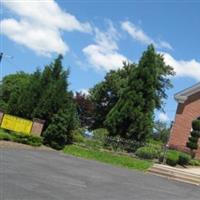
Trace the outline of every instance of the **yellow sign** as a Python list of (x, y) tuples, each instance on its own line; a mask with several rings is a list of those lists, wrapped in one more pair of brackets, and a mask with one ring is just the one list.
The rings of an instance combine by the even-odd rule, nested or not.
[(14, 116), (6, 114), (4, 114), (3, 119), (1, 124), (1, 128), (7, 129), (13, 131), (22, 133), (26, 134), (30, 134), (33, 122), (32, 121), (21, 118)]

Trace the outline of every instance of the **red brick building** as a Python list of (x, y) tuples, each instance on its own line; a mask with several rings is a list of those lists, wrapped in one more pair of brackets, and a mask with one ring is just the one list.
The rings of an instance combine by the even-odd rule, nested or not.
[[(195, 118), (196, 119), (200, 118), (200, 83), (197, 84), (180, 92), (175, 95), (175, 98), (178, 103), (175, 120), (174, 124), (172, 128), (170, 137), (169, 142), (169, 146), (172, 148), (184, 151), (188, 151), (188, 148), (186, 147), (186, 143), (190, 134), (192, 122)], [(196, 152), (196, 158), (200, 159), (200, 139), (199, 142), (199, 147), (197, 151)]]

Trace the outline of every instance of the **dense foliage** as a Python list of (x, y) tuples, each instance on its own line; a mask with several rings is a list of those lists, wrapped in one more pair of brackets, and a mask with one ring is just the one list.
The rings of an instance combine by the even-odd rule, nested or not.
[(75, 109), (75, 107), (72, 103), (67, 109), (62, 110), (62, 109), (56, 114), (53, 117), (50, 124), (44, 133), (44, 144), (46, 144), (52, 147), (52, 148), (59, 149), (57, 150), (64, 148), (65, 145), (68, 144), (72, 143), (73, 140), (72, 131), (78, 127), (77, 121), (78, 123), (78, 121)]
[[(144, 145), (148, 138), (153, 135), (154, 111), (162, 108), (163, 102), (167, 96), (165, 91), (172, 86), (169, 77), (174, 74), (172, 68), (165, 64), (163, 57), (155, 51), (154, 47), (151, 44), (143, 54), (138, 64), (132, 63), (124, 63), (121, 69), (109, 71), (105, 76), (104, 80), (89, 90), (89, 95), (85, 95), (81, 93), (72, 94), (68, 88), (69, 84), (68, 81), (69, 71), (64, 69), (62, 65), (62, 56), (60, 55), (51, 63), (45, 66), (43, 70), (37, 69), (33, 74), (28, 74), (21, 72), (4, 77), (0, 89), (1, 98), (0, 103), (0, 108), (8, 113), (29, 119), (38, 118), (45, 120), (45, 126), (43, 134), (45, 144), (57, 149), (62, 149), (65, 145), (74, 141), (84, 141), (81, 134), (75, 131), (79, 126), (91, 130), (97, 129), (94, 133), (93, 140), (86, 140), (89, 145), (104, 146), (114, 149), (121, 149), (132, 152)], [(165, 142), (169, 132), (166, 127), (163, 130), (159, 129), (158, 140)], [(99, 141), (101, 140), (100, 144), (95, 143), (94, 140)]]
[(115, 71), (113, 70), (107, 73), (103, 81), (97, 84), (92, 88), (90, 90), (90, 95), (89, 97), (93, 104), (92, 120), (91, 127), (93, 129), (95, 129), (105, 127), (104, 122), (106, 118), (106, 117), (110, 111), (115, 105), (119, 99), (123, 89), (127, 87), (128, 82), (128, 77), (130, 73), (130, 71), (134, 69), (135, 65), (129, 64), (124, 63), (123, 68), (120, 69)]
[(68, 90), (68, 82), (67, 80), (69, 72), (64, 70), (62, 64), (62, 57), (60, 54), (51, 64), (46, 66), (42, 72), (38, 69), (32, 74), (26, 74), (22, 72), (11, 75), (4, 77), (3, 82), (1, 88), (2, 99), (7, 106), (5, 111), (18, 116), (27, 118), (32, 119), (33, 117), (40, 118), (46, 120), (46, 125), (48, 125), (53, 115), (57, 113), (59, 109), (66, 107), (69, 100), (72, 97), (67, 90)]
[(154, 122), (154, 127), (153, 136), (152, 134), (154, 140), (161, 141), (163, 143), (167, 143), (167, 142), (169, 138), (170, 132), (170, 128), (167, 124), (167, 123), (159, 121), (155, 121), (157, 122)]
[(162, 150), (160, 146), (154, 145), (148, 145), (150, 146), (146, 146), (138, 148), (135, 154), (140, 158), (147, 159), (158, 159), (160, 156)]
[[(185, 153), (179, 151), (173, 150), (168, 150), (165, 156), (166, 158), (165, 157), (166, 161), (166, 164), (173, 166), (176, 166), (178, 164), (184, 166), (189, 164), (191, 159), (191, 156)], [(164, 162), (163, 161), (164, 156), (162, 154), (159, 159), (160, 159), (160, 162)]]
[(187, 147), (190, 148), (193, 155), (191, 156), (194, 156), (193, 151), (194, 149), (195, 151), (198, 147), (198, 141), (200, 137), (200, 120), (194, 120), (192, 123), (192, 129), (190, 137), (188, 138)]
[(36, 136), (17, 133), (11, 132), (7, 132), (0, 129), (0, 140), (9, 141), (25, 144), (30, 145), (35, 147), (37, 146), (41, 146), (42, 144), (43, 139), (40, 137)]
[(93, 119), (92, 120), (93, 104), (92, 102), (87, 95), (81, 92), (76, 92), (75, 97), (74, 95), (74, 100), (76, 104), (78, 114), (81, 126), (84, 127), (90, 127), (92, 123)]
[(171, 87), (169, 76), (174, 74), (173, 70), (170, 66), (166, 65), (162, 56), (162, 55), (156, 53), (154, 46), (150, 45), (141, 58), (137, 67), (134, 67), (134, 70), (130, 70), (130, 73), (128, 77), (128, 82), (127, 87), (123, 89), (119, 99), (115, 105), (110, 111), (106, 117), (105, 124), (109, 131), (113, 135), (119, 135), (125, 138), (132, 139), (140, 141), (144, 141), (152, 134), (153, 130), (154, 111), (157, 107), (157, 109), (161, 109), (164, 100), (167, 96), (165, 90)]
[(59, 148), (69, 142), (69, 137), (71, 130), (76, 128), (79, 120), (78, 121), (77, 114), (75, 104), (74, 104), (72, 92), (68, 91), (68, 80), (69, 71), (63, 69), (62, 62), (62, 56), (60, 55), (50, 64), (45, 66), (43, 72), (38, 69), (32, 74), (28, 74), (21, 72), (17, 73), (13, 75), (9, 75), (4, 78), (0, 88), (0, 93), (2, 96), (0, 104), (0, 109), (2, 109), (6, 112), (11, 114), (30, 119), (37, 118), (45, 120), (45, 125), (44, 130), (46, 130), (44, 135), (44, 139), (45, 143), (55, 148)]

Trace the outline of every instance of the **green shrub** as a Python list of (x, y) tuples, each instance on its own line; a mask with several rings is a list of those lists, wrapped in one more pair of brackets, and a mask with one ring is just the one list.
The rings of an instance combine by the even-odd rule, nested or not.
[(182, 165), (185, 166), (183, 165), (188, 165), (191, 159), (191, 156), (185, 153), (180, 152), (179, 157), (179, 159), (178, 164)]
[(60, 150), (64, 148), (66, 144), (69, 144), (73, 142), (72, 131), (77, 128), (78, 125), (77, 116), (74, 110), (76, 110), (75, 109), (74, 105), (70, 105), (72, 106), (68, 108), (63, 110), (62, 108), (58, 113), (54, 115), (51, 121), (51, 122), (45, 131), (43, 135), (44, 137), (44, 144), (45, 144), (55, 149)]
[(73, 142), (78, 143), (83, 143), (85, 139), (84, 135), (83, 137), (85, 130), (84, 128), (80, 128), (78, 129), (77, 129), (73, 131), (72, 130), (72, 134)]
[(176, 166), (178, 164), (179, 160), (179, 152), (174, 150), (171, 150), (167, 152), (166, 163), (167, 164), (171, 166)]
[(192, 122), (192, 126), (193, 130), (200, 130), (200, 120), (193, 120)]
[(200, 132), (196, 130), (192, 130), (194, 131), (191, 131), (191, 136), (195, 138), (196, 136), (196, 138), (200, 137)]
[(95, 129), (93, 132), (93, 139), (102, 141), (103, 142), (104, 142), (106, 138), (109, 134), (108, 130), (104, 128), (98, 128), (100, 129)]
[(198, 148), (198, 144), (197, 143), (193, 143), (190, 141), (191, 142), (187, 142), (187, 147), (193, 150)]
[[(174, 150), (168, 150), (166, 154), (166, 164), (170, 165), (171, 166), (176, 166), (177, 164), (181, 165), (185, 166), (183, 165), (188, 165), (191, 159), (191, 156), (185, 153)], [(160, 162), (163, 162), (163, 153), (162, 153), (159, 159)]]
[(107, 136), (104, 144), (105, 148), (115, 151), (121, 151), (134, 152), (139, 148), (143, 146), (145, 146), (145, 144), (141, 142), (135, 141), (136, 140), (125, 139), (119, 136), (111, 137), (110, 135), (108, 138)]
[(140, 158), (146, 159), (150, 159), (159, 158), (160, 153), (161, 153), (160, 149), (156, 148), (152, 146), (144, 146), (146, 147), (142, 147), (138, 149), (137, 150), (135, 154)]
[(162, 141), (151, 138), (149, 139), (148, 139), (147, 143), (150, 144), (154, 145), (158, 145), (162, 146), (163, 144), (163, 142)]
[(200, 166), (200, 160), (192, 159), (191, 159), (189, 163), (189, 165), (196, 166)]
[(28, 135), (17, 133), (11, 133), (12, 137), (12, 141), (25, 144), (33, 146), (41, 146), (43, 141), (41, 137), (36, 136), (32, 135)]
[(10, 133), (1, 130), (0, 133), (0, 140), (11, 141), (25, 144), (33, 146), (41, 146), (43, 141), (42, 142), (42, 138), (37, 136), (32, 135), (28, 135), (20, 133), (16, 133), (11, 131), (8, 132)]
[(198, 138), (196, 137), (190, 137), (189, 140), (189, 142), (193, 143), (197, 143), (198, 142)]
[(190, 148), (192, 157), (194, 158), (195, 155), (194, 150), (198, 149), (198, 140), (200, 136), (200, 120), (195, 120), (193, 121), (192, 122), (192, 127), (193, 131), (192, 129), (189, 139), (188, 137), (187, 147)]
[(97, 150), (103, 148), (103, 143), (101, 141), (97, 140), (90, 139), (86, 139), (84, 142), (85, 147), (89, 149)]
[(4, 132), (1, 130), (0, 131), (1, 131), (0, 134), (0, 140), (11, 141), (12, 139), (12, 138), (8, 133)]

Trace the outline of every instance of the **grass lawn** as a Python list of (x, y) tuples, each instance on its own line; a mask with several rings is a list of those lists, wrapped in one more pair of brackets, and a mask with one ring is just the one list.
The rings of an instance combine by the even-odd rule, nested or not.
[(97, 150), (92, 150), (86, 149), (76, 145), (69, 145), (64, 148), (64, 153), (69, 154), (75, 156), (84, 158), (98, 161), (116, 166), (124, 167), (125, 168), (134, 169), (138, 170), (145, 171), (150, 167), (152, 166), (152, 162), (143, 160), (136, 159), (129, 156), (121, 155), (117, 155), (111, 152), (105, 152)]

